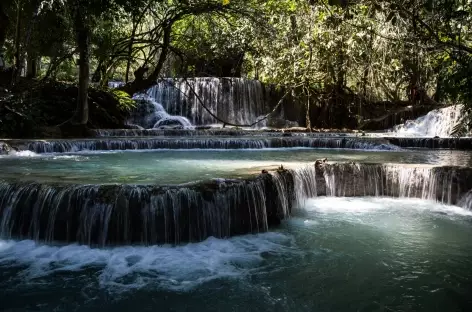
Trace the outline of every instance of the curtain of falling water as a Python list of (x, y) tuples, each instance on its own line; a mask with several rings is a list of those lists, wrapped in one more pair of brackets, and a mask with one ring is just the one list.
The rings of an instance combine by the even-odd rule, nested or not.
[[(264, 87), (259, 81), (242, 78), (209, 78), (174, 79), (170, 78), (162, 79), (153, 87), (146, 92), (159, 103), (161, 103), (169, 114), (183, 116), (187, 117), (194, 125), (214, 124), (219, 122), (212, 117), (203, 107), (198, 99), (199, 97), (207, 108), (221, 119), (230, 122), (240, 124), (248, 124), (252, 123), (260, 116), (269, 112), (269, 103), (266, 103), (264, 97)], [(193, 92), (197, 93), (198, 97)]]

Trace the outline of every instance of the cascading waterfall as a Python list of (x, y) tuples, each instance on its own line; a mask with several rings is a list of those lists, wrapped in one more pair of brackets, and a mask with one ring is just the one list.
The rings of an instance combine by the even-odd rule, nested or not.
[(294, 184), (294, 197), (295, 207), (303, 207), (306, 199), (318, 196), (317, 177), (315, 168), (312, 166), (305, 166), (292, 171), (293, 178)]
[(131, 113), (131, 115), (128, 120), (128, 124), (133, 125), (137, 125), (145, 129), (165, 129), (169, 128), (176, 129), (194, 129), (194, 127), (186, 117), (179, 116), (175, 116), (168, 114), (162, 105), (146, 94), (136, 94), (133, 98), (137, 103), (137, 107)]
[(281, 169), (247, 180), (215, 180), (175, 186), (103, 185), (84, 185), (21, 183), (4, 181), (0, 183), (0, 235), (5, 238), (27, 238), (45, 241), (77, 242), (92, 245), (128, 244), (132, 243), (151, 244), (171, 243), (176, 244), (188, 241), (200, 241), (210, 236), (221, 237), (267, 231), (270, 226), (279, 224), (282, 219), (290, 215), (293, 207), (303, 208), (304, 199), (319, 196), (373, 196), (410, 197), (434, 200), (448, 204), (458, 204), (471, 210), (472, 178), (472, 168), (454, 167), (440, 167), (342, 163), (332, 164), (317, 161), (314, 165), (292, 170)]
[(464, 105), (455, 105), (431, 111), (427, 114), (415, 120), (408, 120), (403, 124), (395, 126), (390, 132), (397, 136), (430, 137), (450, 137), (453, 129), (459, 122), (462, 116), (461, 113)]
[(271, 179), (261, 177), (248, 181), (216, 180), (199, 184), (170, 187), (120, 185), (54, 185), (14, 183), (0, 182), (0, 236), (10, 238), (27, 238), (45, 241), (77, 242), (90, 245), (129, 244), (133, 243), (154, 244), (200, 241), (210, 236), (225, 237), (241, 234), (267, 231), (269, 226), (278, 223), (283, 211), (289, 211), (289, 207), (281, 207), (271, 198)]
[(472, 189), (472, 168), (392, 165), (372, 164), (352, 164), (348, 163), (330, 164), (319, 163), (316, 167), (310, 166), (293, 170), (293, 174), (295, 189), (295, 203), (302, 203), (307, 198), (318, 196), (339, 196), (343, 197), (362, 196), (381, 196), (396, 197), (419, 198), (427, 200), (435, 200), (448, 204), (460, 204), (467, 208), (472, 208), (468, 199), (467, 191)]
[(266, 114), (268, 109), (264, 99), (264, 89), (260, 81), (241, 78), (209, 78), (175, 79), (169, 78), (160, 80), (157, 84), (148, 90), (147, 94), (154, 98), (157, 102), (162, 103), (167, 111), (173, 114), (184, 116), (190, 119), (193, 124), (200, 125), (215, 124), (219, 122), (212, 117), (201, 104), (200, 101), (214, 114), (223, 120), (238, 124), (250, 124), (256, 121), (258, 116)]
[(88, 151), (113, 150), (141, 150), (164, 149), (252, 149), (275, 148), (328, 148), (351, 149), (374, 150), (398, 150), (399, 148), (394, 145), (388, 144), (381, 140), (374, 139), (370, 140), (366, 140), (358, 138), (314, 137), (306, 137), (297, 136), (293, 137), (273, 137), (263, 138), (259, 137), (225, 138), (212, 137), (208, 138), (127, 138), (123, 139), (113, 138), (82, 139), (80, 140), (46, 140), (23, 141), (16, 147), (20, 150), (28, 150), (37, 153), (58, 153)]
[(330, 138), (359, 137), (353, 134), (339, 133), (323, 133), (313, 132), (309, 133), (305, 132), (288, 132), (281, 130), (249, 131), (237, 128), (209, 128), (206, 126), (193, 130), (171, 129), (90, 129), (95, 135), (95, 137), (129, 137), (152, 136), (221, 136), (244, 137), (321, 137)]
[(120, 81), (109, 81), (108, 83), (108, 87), (111, 88), (117, 88), (125, 85), (125, 83)]
[(472, 210), (472, 190), (471, 190), (465, 194), (461, 199), (459, 203), (459, 206), (466, 208), (470, 210)]
[[(141, 127), (145, 129), (181, 126), (186, 129), (192, 125), (214, 125), (222, 123), (211, 115), (213, 114), (225, 122), (242, 125), (248, 125), (260, 120), (264, 120), (253, 126), (258, 129), (268, 126), (272, 123), (277, 127), (289, 127), (298, 126), (298, 122), (288, 121), (283, 118), (283, 107), (268, 119), (264, 118), (271, 110), (279, 99), (271, 87), (262, 85), (260, 81), (242, 78), (226, 78), (201, 77), (188, 79), (178, 78), (167, 78), (161, 79), (152, 87), (146, 91), (147, 98), (140, 94), (135, 96), (139, 104), (129, 121), (129, 125), (137, 128)], [(110, 82), (109, 87), (113, 88), (121, 86), (122, 82)]]

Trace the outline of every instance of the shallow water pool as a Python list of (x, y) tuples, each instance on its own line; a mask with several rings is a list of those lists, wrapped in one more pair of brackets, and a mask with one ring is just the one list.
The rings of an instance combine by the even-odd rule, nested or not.
[(15, 155), (0, 157), (0, 178), (45, 182), (80, 183), (100, 184), (105, 183), (154, 184), (175, 184), (214, 178), (242, 178), (259, 172), (263, 169), (274, 168), (281, 165), (288, 166), (299, 166), (323, 158), (334, 161), (385, 163), (423, 164), (472, 166), (472, 153), (457, 151), (420, 151), (416, 150), (390, 151), (368, 151), (297, 148), (293, 149), (237, 150), (177, 150), (130, 151), (88, 152), (73, 154), (37, 154), (30, 152), (21, 152)]

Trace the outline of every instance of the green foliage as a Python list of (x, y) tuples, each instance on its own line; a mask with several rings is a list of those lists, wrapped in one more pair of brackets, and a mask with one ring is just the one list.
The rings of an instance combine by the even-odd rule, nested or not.
[(135, 108), (136, 106), (136, 102), (131, 98), (129, 94), (124, 91), (116, 90), (117, 89), (112, 89), (111, 91), (112, 93), (118, 101), (119, 105), (118, 106), (119, 109), (124, 112), (128, 112)]
[[(42, 64), (40, 76), (75, 82), (77, 74), (76, 28), (86, 26), (90, 29), (92, 81), (104, 87), (109, 78), (124, 80), (150, 76), (201, 75), (223, 72), (233, 75), (243, 75), (294, 90), (292, 94), (303, 102), (310, 99), (317, 105), (347, 105), (350, 116), (360, 120), (366, 103), (380, 102), (421, 104), (464, 104), (463, 125), (468, 126), (472, 117), (472, 9), (471, 1), (429, 0), (399, 1), (264, 0), (175, 0), (169, 1), (147, 0), (64, 0), (22, 1), (22, 7), (16, 1), (6, 0), (0, 6), (0, 16), (6, 16), (9, 24), (3, 30), (6, 34), (5, 42), (0, 42), (8, 63), (13, 63), (18, 45), (24, 59), (38, 58)], [(131, 100), (126, 94), (116, 94), (124, 111), (132, 109)], [(135, 77), (140, 68), (147, 69), (147, 74)], [(346, 94), (356, 94), (346, 99), (340, 99)], [(167, 43), (165, 34), (169, 31), (169, 39)], [(19, 24), (19, 38), (15, 35)]]

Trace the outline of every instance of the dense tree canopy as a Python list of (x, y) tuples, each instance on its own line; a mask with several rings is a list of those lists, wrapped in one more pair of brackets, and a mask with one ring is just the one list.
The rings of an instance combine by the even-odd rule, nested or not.
[[(324, 107), (329, 110), (342, 108), (361, 125), (365, 122), (363, 113), (369, 103), (403, 104), (401, 107), (427, 105), (431, 107), (459, 103), (465, 104), (464, 125), (468, 124), (472, 115), (472, 0), (405, 0), (401, 1), (347, 0), (138, 0), (5, 0), (0, 3), (0, 67), (2, 71), (1, 84), (15, 86), (25, 77), (43, 81), (52, 80), (77, 81), (79, 95), (75, 123), (87, 124), (87, 91), (90, 86), (106, 86), (110, 79), (126, 82), (122, 89), (130, 94), (150, 87), (162, 76), (246, 76), (290, 90), (293, 97), (304, 103), (309, 113), (310, 106)], [(457, 132), (464, 131), (459, 126)]]

